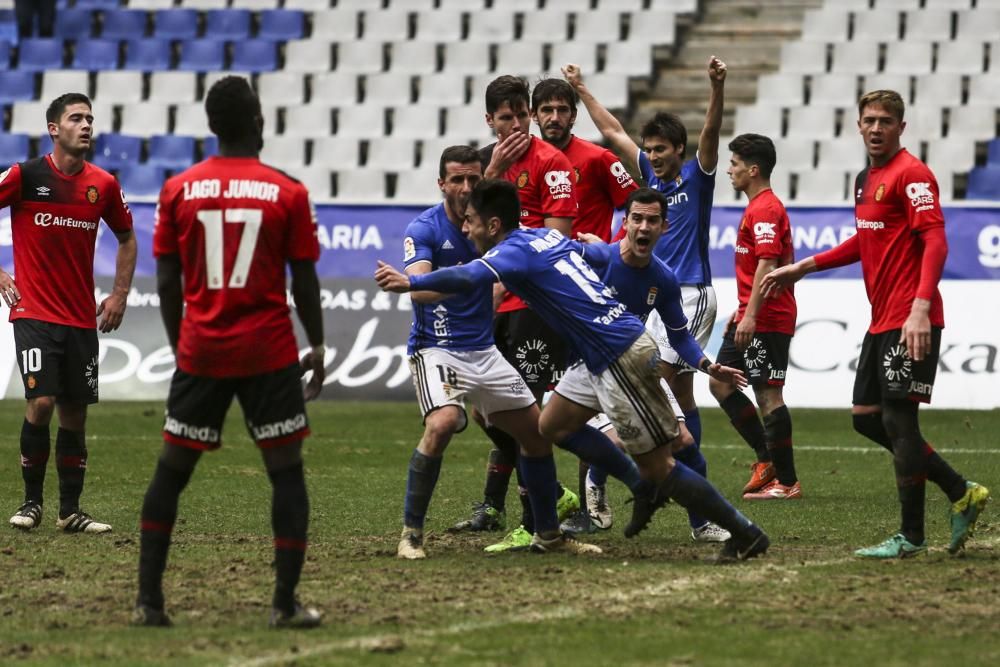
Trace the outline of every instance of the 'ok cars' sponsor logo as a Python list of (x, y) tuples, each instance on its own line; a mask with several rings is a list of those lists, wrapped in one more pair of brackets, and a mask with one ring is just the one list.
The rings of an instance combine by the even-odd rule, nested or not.
[(93, 222), (66, 217), (56, 216), (50, 213), (43, 212), (35, 213), (34, 222), (37, 226), (46, 227), (54, 226), (58, 227), (75, 228), (79, 228), (88, 231), (93, 231), (97, 229), (97, 223)]
[(553, 170), (545, 173), (544, 178), (546, 184), (549, 188), (552, 199), (561, 199), (570, 197), (572, 192), (572, 186), (570, 178), (570, 172), (562, 170)]
[(906, 185), (905, 192), (910, 201), (912, 206), (916, 208), (918, 212), (932, 208), (934, 204), (934, 195), (930, 188), (930, 182), (914, 182)]

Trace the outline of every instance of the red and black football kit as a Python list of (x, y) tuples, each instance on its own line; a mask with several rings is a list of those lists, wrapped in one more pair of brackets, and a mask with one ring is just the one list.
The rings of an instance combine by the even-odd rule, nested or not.
[(54, 396), (59, 400), (93, 404), (98, 398), (98, 352), (93, 264), (99, 224), (102, 219), (115, 234), (132, 230), (132, 217), (119, 184), (111, 174), (87, 162), (78, 174), (68, 175), (57, 170), (49, 154), (13, 166), (0, 176), (0, 207), (10, 206), (15, 280), (22, 299), (11, 311), (18, 360), (27, 397)]
[(250, 433), (262, 448), (300, 441), (309, 433), (298, 370), (298, 352), (286, 297), (286, 263), (295, 260), (318, 261), (319, 253), (315, 220), (305, 186), (254, 158), (213, 157), (168, 180), (161, 191), (154, 232), (154, 254), (158, 257), (178, 255), (182, 266), (185, 307), (177, 349), (177, 368), (168, 400), (164, 437), (169, 443), (207, 450), (220, 446), (223, 419), (234, 395), (241, 403)]
[[(752, 386), (784, 386), (788, 363), (790, 342), (795, 330), (797, 311), (793, 289), (786, 289), (778, 297), (763, 299), (756, 317), (755, 333), (746, 350), (740, 351), (734, 342), (735, 324), (727, 330), (717, 359), (719, 363), (739, 368), (745, 372)], [(794, 253), (789, 220), (784, 206), (770, 188), (759, 193), (748, 203), (739, 227), (735, 252), (735, 268), (739, 306), (736, 317), (736, 324), (743, 319), (752, 291), (754, 277), (761, 259), (776, 259), (778, 267), (794, 263)]]
[(588, 233), (598, 236), (606, 243), (610, 242), (614, 211), (624, 205), (628, 197), (638, 186), (616, 155), (607, 149), (572, 135), (569, 142), (563, 152), (574, 168), (574, 187), (578, 204), (578, 211), (572, 225), (573, 234)]
[[(875, 406), (887, 398), (905, 398), (930, 403), (940, 346), (940, 330), (944, 327), (943, 305), (938, 286), (947, 252), (947, 244), (937, 182), (930, 168), (902, 148), (882, 167), (871, 166), (860, 173), (855, 182), (856, 235), (839, 246), (815, 256), (816, 268), (821, 270), (860, 261), (867, 293), (871, 304), (872, 319), (862, 345), (854, 391), (854, 404)], [(916, 297), (930, 301), (929, 317), (932, 328), (931, 350), (921, 362), (913, 361), (900, 339), (901, 331)]]

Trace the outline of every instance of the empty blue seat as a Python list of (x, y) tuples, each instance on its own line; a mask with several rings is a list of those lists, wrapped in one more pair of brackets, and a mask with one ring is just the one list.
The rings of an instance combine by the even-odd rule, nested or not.
[(206, 137), (202, 140), (201, 153), (203, 159), (216, 155), (218, 152), (218, 140), (216, 136), (214, 135)]
[(988, 144), (987, 164), (991, 165), (1000, 166), (1000, 138), (991, 140)]
[(188, 40), (181, 44), (180, 55), (177, 69), (200, 72), (223, 70), (225, 58), (224, 42), (209, 39)]
[(991, 165), (976, 168), (969, 172), (966, 199), (1000, 200), (1000, 166)]
[(257, 72), (272, 71), (277, 69), (277, 47), (274, 42), (266, 40), (249, 40), (233, 43), (233, 61), (231, 66), (234, 71)]
[(35, 73), (30, 71), (18, 70), (0, 71), (0, 104), (9, 104), (16, 101), (31, 100), (35, 99)]
[(104, 12), (101, 36), (106, 39), (128, 40), (142, 38), (146, 33), (147, 15), (145, 11), (137, 10), (118, 9)]
[(10, 60), (11, 42), (3, 39), (0, 43), (0, 68), (5, 70), (10, 68)]
[(167, 70), (171, 68), (172, 50), (169, 40), (152, 38), (135, 40), (127, 42), (124, 68), (132, 70), (155, 71)]
[(20, 41), (18, 50), (19, 56), (18, 68), (28, 71), (43, 71), (51, 69), (61, 69), (63, 65), (63, 40), (58, 38), (28, 38)]
[(155, 135), (150, 140), (147, 164), (158, 166), (173, 171), (185, 169), (193, 164), (194, 158), (195, 141), (193, 137), (173, 135)]
[(154, 23), (153, 36), (166, 39), (181, 40), (196, 39), (198, 31), (198, 12), (193, 9), (166, 9), (156, 11), (154, 15)]
[(275, 9), (260, 12), (260, 25), (257, 38), (275, 41), (285, 41), (302, 38), (304, 31), (304, 12), (296, 10)]
[(98, 10), (109, 10), (118, 8), (121, 3), (120, 0), (76, 0), (75, 4), (75, 8)]
[(0, 10), (0, 41), (12, 43), (16, 43), (18, 39), (17, 25), (12, 10)]
[(93, 71), (118, 69), (119, 59), (119, 44), (118, 40), (90, 39), (76, 42), (72, 68), (77, 69), (84, 69)]
[(29, 158), (30, 146), (30, 139), (28, 135), (24, 134), (0, 134), (0, 167), (5, 168), (10, 166), (18, 162), (23, 162)]
[(157, 166), (146, 164), (133, 164), (122, 165), (118, 172), (118, 179), (127, 196), (133, 197), (140, 196), (158, 196), (166, 175), (165, 169)]
[(85, 39), (91, 36), (93, 13), (90, 9), (69, 8), (56, 11), (54, 27), (54, 35), (66, 39)]
[(106, 170), (117, 170), (126, 165), (138, 163), (141, 158), (142, 141), (140, 137), (111, 133), (98, 134), (95, 148), (93, 162)]
[(236, 9), (219, 9), (206, 12), (205, 39), (232, 41), (247, 39), (250, 33), (250, 22), (251, 14), (248, 10)]

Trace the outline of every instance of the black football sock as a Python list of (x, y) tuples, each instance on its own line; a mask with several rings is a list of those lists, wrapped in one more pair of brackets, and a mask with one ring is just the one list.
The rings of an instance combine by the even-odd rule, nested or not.
[(759, 418), (755, 406), (741, 391), (736, 391), (719, 403), (724, 410), (739, 434), (756, 453), (758, 462), (770, 462), (771, 458), (767, 448), (764, 427)]
[(489, 454), (486, 479), (484, 490), (484, 502), (500, 511), (504, 510), (510, 479), (516, 464), (516, 456), (512, 457), (505, 452), (497, 448), (492, 448)]
[(429, 504), (440, 473), (443, 457), (429, 457), (414, 449), (409, 463), (406, 494), (404, 508), (404, 525), (411, 528), (422, 529)]
[[(309, 501), (301, 461), (295, 465), (268, 473), (272, 486), (272, 527), (274, 539), (276, 580), (272, 606), (289, 615), (295, 612), (295, 591), (298, 584), (306, 553), (309, 512)], [(440, 466), (440, 456), (437, 460)]]
[(25, 501), (33, 501), (42, 505), (44, 480), (51, 447), (50, 440), (50, 431), (48, 425), (35, 425), (25, 419), (22, 425), (20, 440), (21, 470), (25, 489)]
[(162, 576), (166, 565), (173, 527), (176, 519), (179, 497), (191, 477), (193, 469), (177, 470), (159, 461), (145, 496), (141, 513), (141, 526), (139, 572), (139, 603), (158, 610), (163, 610)]
[(60, 505), (59, 515), (62, 520), (79, 510), (79, 500), (82, 493), (87, 463), (87, 450), (85, 444), (85, 433), (58, 428), (55, 447), (56, 459), (56, 465), (59, 481)]
[(782, 405), (764, 417), (763, 421), (767, 448), (773, 461), (777, 478), (782, 485), (790, 486), (798, 482), (795, 470), (792, 440), (792, 424), (790, 414), (786, 406)]

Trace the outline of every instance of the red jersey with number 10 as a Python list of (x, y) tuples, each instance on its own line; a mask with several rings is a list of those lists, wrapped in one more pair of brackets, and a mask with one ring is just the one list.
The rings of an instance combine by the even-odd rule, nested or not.
[(116, 234), (132, 230), (132, 216), (116, 179), (104, 170), (84, 161), (83, 170), (73, 175), (62, 174), (54, 165), (49, 154), (13, 166), (0, 175), (0, 208), (10, 206), (13, 246), (15, 283), (22, 298), (10, 313), (10, 321), (24, 318), (89, 329), (96, 328), (94, 266), (95, 247), (101, 218)]
[[(735, 267), (739, 305), (736, 321), (742, 320), (751, 294), (755, 274), (761, 259), (776, 259), (779, 267), (794, 263), (794, 253), (789, 220), (784, 206), (770, 188), (760, 192), (748, 203), (739, 227), (736, 246)], [(777, 297), (763, 299), (756, 317), (756, 332), (773, 332), (794, 335), (797, 311), (793, 288), (787, 288)]]
[(318, 261), (319, 253), (315, 219), (306, 189), (300, 182), (252, 158), (211, 157), (168, 180), (161, 191), (154, 232), (154, 255), (179, 255), (183, 270), (185, 309), (177, 352), (177, 366), (191, 375), (214, 377), (242, 377), (260, 374), (286, 367), (298, 361), (298, 353), (286, 296), (286, 263), (290, 260)]

